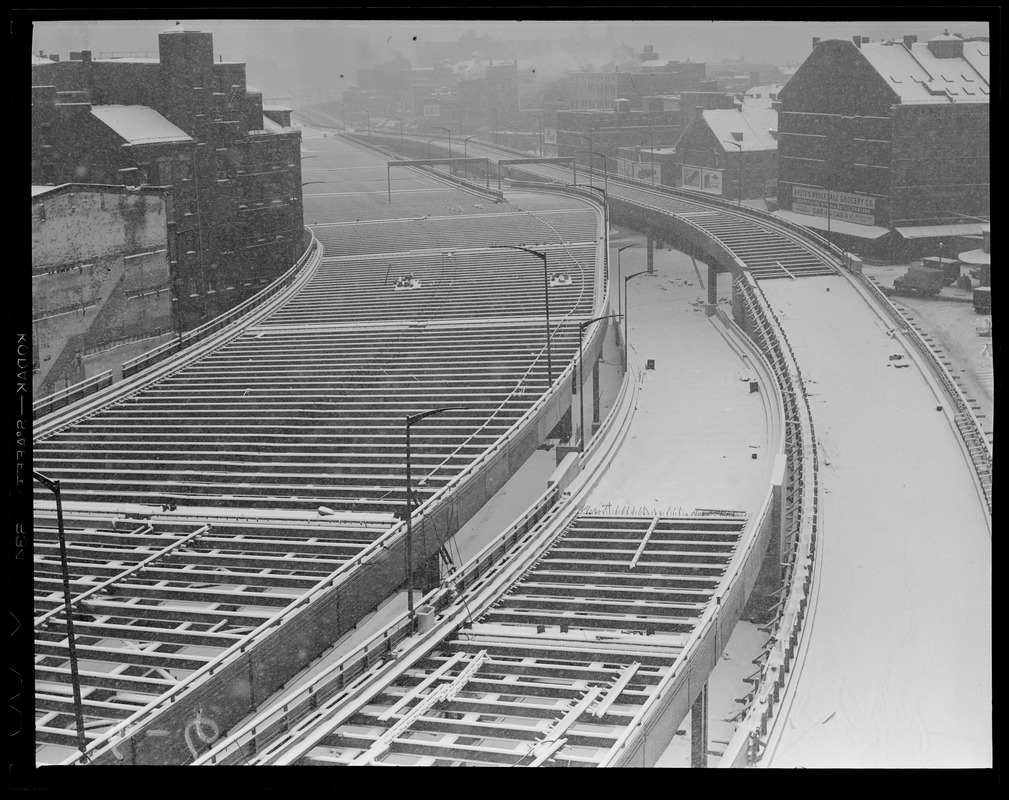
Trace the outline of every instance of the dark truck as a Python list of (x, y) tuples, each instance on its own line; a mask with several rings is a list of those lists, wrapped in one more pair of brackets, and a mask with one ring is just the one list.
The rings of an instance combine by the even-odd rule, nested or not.
[(947, 285), (946, 273), (941, 269), (915, 265), (911, 265), (905, 275), (895, 279), (893, 285), (895, 292), (903, 294), (917, 294), (929, 296), (938, 295), (943, 286)]
[(946, 285), (952, 285), (961, 274), (961, 263), (959, 260), (934, 256), (921, 258), (922, 266), (929, 269), (935, 269), (940, 270), (943, 274)]

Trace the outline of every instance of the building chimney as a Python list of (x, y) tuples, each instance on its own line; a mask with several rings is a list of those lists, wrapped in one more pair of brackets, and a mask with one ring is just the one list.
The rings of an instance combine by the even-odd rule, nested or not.
[(44, 58), (45, 56), (44, 50), (40, 50), (38, 54), (38, 55), (40, 58)]
[(963, 40), (949, 35), (947, 30), (941, 35), (929, 40), (927, 46), (935, 58), (959, 58), (963, 56)]
[(860, 35), (853, 35), (852, 39), (856, 47), (861, 48), (862, 38)]
[(49, 59), (53, 61), (54, 62), (59, 62), (60, 58), (59, 54), (49, 54)]
[(814, 50), (817, 45), (818, 45), (820, 41), (820, 37), (813, 37), (812, 40), (812, 47)]
[(903, 44), (906, 49), (910, 50), (912, 45), (917, 42), (917, 35), (905, 35), (903, 38)]
[(92, 51), (88, 50), (82, 50), (81, 53), (81, 58), (82, 62), (87, 63), (91, 63), (92, 59)]
[(865, 36), (862, 36), (861, 39), (863, 44), (869, 43), (870, 41), (869, 37)]

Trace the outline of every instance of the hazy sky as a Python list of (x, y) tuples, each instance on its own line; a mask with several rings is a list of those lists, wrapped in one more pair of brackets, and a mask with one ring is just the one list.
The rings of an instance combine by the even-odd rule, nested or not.
[[(543, 60), (558, 56), (557, 50), (574, 43), (589, 44), (587, 57), (600, 65), (609, 59), (612, 47), (624, 43), (639, 50), (646, 44), (654, 45), (661, 58), (715, 63), (726, 58), (783, 65), (801, 63), (811, 50), (811, 37), (849, 39), (853, 34), (868, 35), (872, 41), (916, 33), (921, 41), (948, 29), (966, 35), (988, 35), (988, 23), (956, 21), (916, 22), (675, 21), (667, 19), (624, 21), (495, 21), (237, 20), (180, 20), (184, 26), (213, 33), (215, 55), (248, 64), (248, 83), (265, 90), (305, 90), (323, 85), (338, 88), (354, 85), (357, 68), (387, 60), (396, 51), (416, 62), (416, 41), (455, 41), (466, 29), (501, 40), (544, 41)], [(32, 35), (33, 52), (59, 53), (64, 59), (71, 50), (91, 49), (98, 58), (101, 51), (131, 51), (157, 53), (157, 34), (175, 24), (176, 20), (150, 20), (37, 22)]]

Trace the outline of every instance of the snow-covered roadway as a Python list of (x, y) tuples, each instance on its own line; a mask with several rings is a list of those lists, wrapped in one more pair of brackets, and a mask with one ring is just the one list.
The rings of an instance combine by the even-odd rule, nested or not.
[(818, 555), (821, 562), (797, 667), (761, 764), (773, 767), (991, 767), (992, 759), (991, 533), (968, 465), (931, 385), (911, 362), (910, 352), (884, 332), (887, 327), (843, 276), (761, 283), (791, 343), (806, 382), (820, 453), (821, 510)]

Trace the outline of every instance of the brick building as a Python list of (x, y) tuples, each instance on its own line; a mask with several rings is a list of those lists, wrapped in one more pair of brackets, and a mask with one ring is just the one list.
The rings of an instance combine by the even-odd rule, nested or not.
[(172, 336), (175, 328), (171, 298), (171, 274), (168, 253), (168, 223), (171, 194), (168, 188), (128, 189), (124, 187), (87, 184), (32, 187), (32, 224), (31, 277), (33, 333), (33, 395), (38, 398), (104, 370), (151, 347), (159, 336)]
[(618, 147), (616, 162), (616, 173), (622, 177), (639, 181), (653, 185), (674, 185), (673, 177), (677, 168), (675, 157), (676, 147)]
[(823, 229), (827, 214), (841, 223), (846, 234), (865, 243), (891, 231), (890, 250), (893, 254), (927, 248), (951, 236), (977, 234), (981, 223), (964, 218), (988, 216), (990, 205), (989, 150), (989, 43), (944, 34), (921, 44), (911, 35), (900, 41), (869, 43), (856, 35), (853, 42), (834, 40), (816, 42), (811, 54), (781, 90), (778, 203), (793, 219)]
[(87, 50), (66, 61), (32, 64), (32, 182), (39, 185), (78, 182), (172, 187), (169, 208), (169, 256), (180, 323), (186, 330), (238, 303), (290, 267), (304, 250), (299, 131), (291, 127), (285, 108), (263, 109), (262, 95), (246, 86), (245, 64), (214, 61), (212, 34), (175, 28), (159, 36), (159, 58), (93, 59)]
[(588, 165), (591, 157), (597, 170), (602, 168), (601, 159), (588, 154), (590, 140), (592, 150), (614, 162), (609, 164), (609, 169), (616, 170), (616, 159), (620, 148), (647, 146), (654, 147), (671, 144), (677, 140), (681, 131), (679, 111), (651, 111), (630, 110), (628, 100), (619, 99), (613, 103), (614, 109), (607, 111), (556, 110), (556, 139), (557, 155), (561, 157), (575, 156), (580, 164)]
[(644, 110), (646, 96), (677, 94), (682, 91), (692, 91), (702, 89), (706, 81), (706, 64), (688, 60), (681, 62), (660, 59), (651, 46), (646, 46), (644, 52), (635, 54), (630, 48), (624, 48), (627, 52), (620, 58), (620, 49), (614, 51), (614, 61), (602, 71), (582, 70), (568, 73), (569, 102), (571, 110), (609, 110), (617, 99), (629, 99), (631, 109)]
[(767, 107), (745, 107), (741, 108), (700, 110), (686, 127), (676, 145), (676, 180), (670, 182), (685, 189), (723, 196), (727, 199), (758, 199), (774, 196), (776, 192), (777, 166), (777, 112)]

